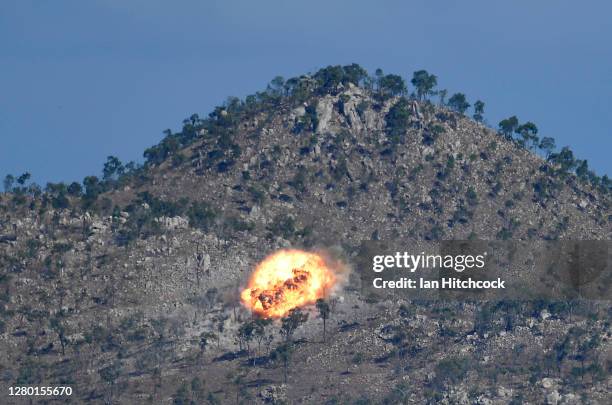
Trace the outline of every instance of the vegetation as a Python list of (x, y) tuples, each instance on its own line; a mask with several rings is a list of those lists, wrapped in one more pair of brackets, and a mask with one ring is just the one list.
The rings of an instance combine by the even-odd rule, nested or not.
[[(572, 213), (600, 203), (604, 208), (587, 213), (589, 224), (607, 224), (606, 200), (583, 184), (591, 184), (607, 192), (611, 181), (595, 176), (586, 160), (577, 159), (569, 148), (556, 149), (554, 139), (542, 136), (535, 124), (512, 117), (499, 123), (499, 132), (514, 143), (486, 135), (485, 148), (475, 153), (444, 149), (442, 142), (464, 118), (448, 110), (445, 90), (436, 90), (437, 78), (425, 71), (414, 72), (411, 96), (401, 77), (378, 72), (374, 78), (351, 65), (326, 68), (317, 74), (290, 79), (275, 77), (264, 91), (241, 100), (230, 98), (207, 118), (189, 117), (178, 134), (167, 131), (164, 140), (147, 153), (147, 161), (141, 166), (126, 164), (109, 155), (99, 176), (89, 176), (81, 183), (49, 183), (42, 189), (31, 182), (31, 175), (6, 176), (1, 197), (0, 273), (0, 334), (17, 349), (6, 356), (19, 366), (3, 368), (3, 380), (12, 384), (69, 383), (79, 387), (78, 401), (95, 400), (117, 402), (163, 398), (176, 404), (250, 402), (265, 389), (287, 382), (290, 369), (319, 358), (312, 353), (322, 349), (327, 368), (324, 377), (300, 373), (300, 392), (307, 392), (310, 381), (327, 394), (338, 389), (338, 379), (359, 384), (370, 370), (383, 375), (392, 383), (379, 393), (367, 392), (341, 401), (352, 403), (454, 402), (452, 394), (478, 377), (490, 385), (467, 392), (471, 403), (501, 385), (519, 388), (531, 377), (532, 386), (548, 375), (577, 390), (603, 382), (609, 367), (600, 356), (607, 326), (605, 306), (588, 303), (449, 303), (406, 302), (396, 295), (391, 302), (359, 294), (352, 282), (346, 287), (347, 301), (319, 300), (315, 305), (317, 320), (312, 320), (313, 333), (302, 329), (308, 313), (296, 309), (280, 320), (259, 319), (241, 310), (234, 280), (242, 277), (257, 249), (279, 248), (288, 240), (296, 247), (337, 242), (326, 213), (340, 207), (354, 219), (342, 231), (348, 240), (358, 234), (364, 220), (373, 239), (387, 238), (396, 227), (409, 236), (432, 240), (465, 235), (469, 238), (562, 237), (574, 219), (560, 209), (555, 218), (525, 216), (526, 208), (538, 210), (571, 186), (579, 191)], [(387, 109), (385, 132), (358, 137), (348, 130), (321, 134), (313, 101), (322, 94), (338, 95), (354, 84), (371, 92), (359, 114)], [(392, 200), (372, 223), (359, 212), (376, 186), (388, 190), (379, 197)], [(264, 130), (286, 124), (295, 151), (278, 142), (260, 142)], [(223, 200), (187, 190), (188, 199), (174, 196), (174, 185), (216, 190), (207, 183), (213, 176)], [(302, 121), (278, 124), (268, 110), (290, 111), (307, 103)], [(414, 134), (424, 157), (416, 163), (399, 145)], [(518, 190), (508, 181), (517, 162), (528, 162)], [(522, 159), (528, 152), (508, 153), (509, 148), (539, 149), (546, 160)], [(317, 204), (312, 216), (298, 216), (297, 210), (285, 210), (287, 205)], [(522, 331), (516, 345), (493, 346), (515, 330)], [(164, 229), (169, 219), (187, 221), (192, 229)], [(484, 122), (484, 102), (474, 102), (473, 119)], [(475, 220), (481, 209), (494, 226), (483, 230)], [(238, 242), (252, 247), (223, 264)], [(456, 341), (470, 345), (465, 355), (446, 349)], [(465, 115), (460, 98), (452, 96), (448, 107)], [(414, 390), (404, 380), (423, 377), (424, 389)], [(437, 93), (443, 101), (439, 108), (429, 100)], [(364, 317), (360, 317), (360, 307), (372, 304)], [(317, 336), (322, 325), (324, 347)], [(323, 202), (321, 190), (333, 197)], [(355, 248), (348, 243), (342, 246), (349, 253)], [(327, 395), (330, 404), (341, 400)], [(313, 395), (310, 401), (326, 401)], [(208, 170), (212, 176), (197, 177)], [(133, 249), (118, 249), (112, 243)], [(539, 402), (531, 396), (523, 401)]]
[(392, 106), (386, 116), (386, 131), (389, 137), (390, 142), (393, 148), (404, 142), (404, 137), (409, 126), (411, 114), (410, 109), (409, 101), (402, 97), (396, 104)]
[(316, 72), (313, 77), (317, 83), (317, 94), (332, 94), (338, 91), (341, 85), (346, 86), (350, 83), (358, 86), (363, 85), (368, 77), (367, 71), (357, 64), (353, 64), (345, 66), (329, 66)]
[(323, 320), (323, 341), (325, 344), (326, 340), (326, 322), (329, 317), (330, 313), (330, 307), (328, 303), (323, 299), (318, 299), (316, 302), (316, 307), (319, 313), (319, 317)]
[(483, 120), (484, 110), (485, 104), (482, 100), (477, 100), (474, 104), (474, 113), (473, 117), (475, 121), (480, 122), (484, 121)]
[(376, 84), (377, 92), (378, 96), (383, 100), (392, 97), (401, 95), (405, 95), (407, 92), (407, 88), (404, 80), (400, 75), (390, 74), (384, 75), (381, 69), (377, 69), (375, 75), (375, 79), (372, 81)]
[(471, 105), (467, 102), (466, 96), (462, 93), (454, 93), (448, 101), (447, 104), (451, 109), (463, 115)]
[(301, 309), (297, 308), (291, 310), (287, 316), (281, 319), (281, 328), (280, 333), (284, 338), (286, 342), (291, 342), (294, 333), (298, 327), (302, 324), (307, 321), (308, 317), (308, 313), (304, 313)]
[(434, 94), (433, 90), (437, 84), (437, 78), (434, 74), (430, 74), (425, 70), (420, 70), (413, 73), (413, 77), (411, 80), (412, 85), (415, 87), (416, 91), (417, 98), (422, 101), (428, 96)]
[[(181, 151), (197, 140), (203, 140), (209, 147), (204, 168), (215, 168), (221, 173), (231, 169), (242, 150), (234, 140), (237, 124), (254, 115), (283, 103), (296, 106), (314, 96), (326, 94), (336, 94), (349, 85), (359, 86), (371, 91), (381, 100), (408, 94), (406, 84), (401, 75), (385, 74), (378, 68), (373, 76), (356, 63), (343, 66), (326, 66), (310, 76), (306, 75), (288, 79), (278, 76), (272, 79), (265, 90), (248, 96), (243, 100), (231, 96), (223, 105), (216, 107), (205, 119), (194, 113), (183, 121), (182, 129), (175, 133), (166, 129), (160, 143), (144, 151), (145, 164), (141, 165), (131, 162), (124, 164), (116, 156), (109, 156), (104, 164), (101, 178), (87, 175), (81, 184), (75, 182), (69, 185), (49, 183), (44, 190), (34, 183), (27, 184), (32, 175), (26, 172), (19, 176), (6, 175), (3, 182), (5, 192), (14, 194), (13, 202), (17, 205), (23, 205), (29, 199), (42, 199), (42, 209), (48, 203), (55, 209), (69, 209), (80, 205), (82, 209), (106, 212), (112, 208), (108, 201), (99, 197), (107, 192), (130, 184), (135, 185), (146, 180), (150, 169), (171, 159), (171, 166), (176, 167), (184, 164), (191, 159)], [(550, 164), (554, 166), (554, 174), (563, 177), (573, 173), (582, 181), (588, 183), (606, 193), (612, 188), (612, 183), (607, 176), (599, 177), (590, 169), (586, 160), (576, 160), (568, 146), (555, 153), (555, 140), (550, 137), (539, 138), (537, 126), (531, 122), (520, 123), (516, 115), (498, 122), (499, 132), (508, 139), (515, 140), (519, 146), (541, 151)], [(470, 106), (464, 93), (455, 93), (446, 101), (446, 89), (435, 90), (439, 78), (425, 70), (414, 71), (410, 82), (414, 88), (414, 98), (425, 103), (431, 95), (439, 94), (440, 103), (461, 114), (465, 113)], [(400, 143), (408, 127), (410, 112), (408, 99), (402, 97), (391, 109), (387, 115), (387, 130), (392, 148)], [(318, 120), (314, 107), (309, 104), (306, 108), (306, 113), (295, 122), (294, 132), (317, 131)], [(198, 227), (210, 226), (211, 214), (204, 207), (196, 207), (192, 217)], [(485, 103), (478, 99), (474, 104), (473, 118), (479, 122), (483, 121)], [(426, 142), (431, 143), (432, 137), (423, 135)]]

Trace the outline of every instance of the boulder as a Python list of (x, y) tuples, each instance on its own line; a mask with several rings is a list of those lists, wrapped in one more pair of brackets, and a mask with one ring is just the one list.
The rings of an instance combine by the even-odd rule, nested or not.
[(161, 225), (161, 226), (167, 230), (186, 229), (189, 227), (189, 223), (188, 219), (180, 216), (170, 217), (163, 216), (161, 217), (155, 218), (155, 221)]
[(332, 119), (332, 116), (334, 101), (331, 97), (327, 96), (320, 99), (316, 107), (316, 112), (318, 121), (317, 132), (323, 133), (329, 131), (330, 127), (330, 123)]
[(553, 391), (546, 395), (546, 403), (550, 405), (557, 405), (559, 402), (561, 398), (561, 396), (558, 391), (554, 390)]
[(285, 403), (287, 398), (286, 395), (286, 384), (280, 385), (271, 385), (263, 389), (259, 394), (260, 398), (266, 403), (276, 404)]

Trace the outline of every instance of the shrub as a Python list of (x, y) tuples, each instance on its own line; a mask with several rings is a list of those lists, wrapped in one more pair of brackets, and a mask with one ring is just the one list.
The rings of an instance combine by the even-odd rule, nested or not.
[(292, 217), (280, 214), (274, 218), (274, 219), (270, 225), (268, 226), (271, 236), (281, 236), (286, 239), (288, 239), (293, 236), (296, 230), (296, 225), (295, 221)]
[(336, 166), (333, 170), (331, 174), (333, 179), (338, 182), (339, 181), (345, 176), (348, 174), (348, 168), (346, 159), (342, 156), (338, 161), (338, 162)]
[(299, 192), (304, 192), (306, 189), (306, 170), (303, 166), (299, 166), (293, 178), (289, 183), (292, 187), (293, 187)]
[(506, 240), (510, 240), (508, 239), (512, 238), (513, 233), (511, 229), (504, 227), (496, 234), (497, 239)]
[(444, 236), (444, 231), (442, 227), (436, 224), (430, 230), (425, 236), (426, 241), (427, 240), (441, 240)]
[(190, 224), (192, 227), (201, 229), (205, 231), (209, 230), (215, 222), (217, 216), (217, 212), (206, 202), (193, 202), (190, 208), (188, 209), (187, 214), (188, 215)]
[(447, 383), (451, 384), (455, 384), (461, 381), (465, 376), (470, 368), (470, 360), (466, 357), (451, 357), (440, 361), (435, 367), (436, 376), (434, 381), (437, 385), (441, 386)]
[(70, 203), (64, 192), (62, 191), (52, 198), (51, 202), (54, 209), (64, 209), (69, 208), (70, 204)]
[(39, 240), (35, 239), (29, 239), (26, 243), (26, 254), (28, 258), (33, 258), (37, 255), (39, 250), (42, 246), (42, 244)]
[(245, 221), (240, 218), (236, 217), (230, 217), (225, 220), (226, 224), (230, 226), (234, 231), (250, 231), (252, 230), (256, 227), (253, 223)]
[(178, 153), (174, 155), (172, 159), (172, 166), (175, 168), (181, 166), (187, 159), (185, 155), (181, 153)]
[(409, 125), (411, 113), (409, 107), (409, 103), (407, 99), (401, 98), (389, 111), (386, 116), (386, 132), (393, 146), (401, 143)]
[(466, 196), (468, 204), (473, 206), (478, 204), (478, 197), (476, 192), (474, 188), (470, 186), (466, 192)]
[(250, 193), (253, 200), (255, 202), (260, 205), (265, 201), (265, 197), (266, 195), (264, 189), (257, 185), (252, 185), (254, 186), (251, 186), (247, 189), (249, 193)]

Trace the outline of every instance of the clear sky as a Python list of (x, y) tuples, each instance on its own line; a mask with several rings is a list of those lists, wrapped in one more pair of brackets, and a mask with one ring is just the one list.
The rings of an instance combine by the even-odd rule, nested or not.
[(377, 68), (409, 78), (414, 70), (423, 68), (439, 76), (439, 87), (466, 93), (470, 102), (479, 98), (486, 102), (485, 117), (492, 123), (515, 113), (521, 121), (531, 120), (539, 126), (541, 135), (555, 137), (559, 146), (568, 145), (600, 174), (612, 174), (612, 22), (612, 2), (587, 0), (439, 1), (276, 0), (166, 1), (157, 0), (57, 1), (1, 0), (0, 5), (0, 176), (31, 171), (36, 182), (81, 180), (85, 175), (99, 174), (107, 155), (116, 155), (122, 160), (141, 160), (144, 149), (160, 141), (164, 129), (180, 130), (181, 120), (196, 112), (204, 116), (231, 95), (241, 97), (262, 89), (274, 75), (295, 76), (332, 64), (358, 63), (372, 71)]

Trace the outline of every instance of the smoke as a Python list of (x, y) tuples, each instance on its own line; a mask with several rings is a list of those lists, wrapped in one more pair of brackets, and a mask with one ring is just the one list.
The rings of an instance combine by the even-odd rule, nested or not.
[(327, 266), (334, 274), (337, 280), (331, 289), (332, 290), (327, 292), (326, 296), (332, 298), (341, 294), (345, 287), (349, 284), (350, 276), (353, 270), (349, 263), (348, 259), (343, 249), (338, 246), (333, 246), (329, 248), (317, 248), (312, 252), (321, 256), (324, 260)]

